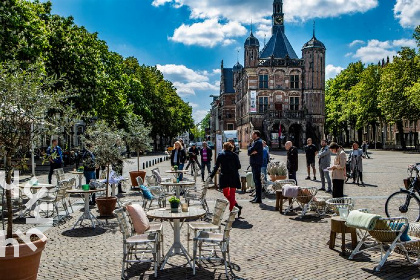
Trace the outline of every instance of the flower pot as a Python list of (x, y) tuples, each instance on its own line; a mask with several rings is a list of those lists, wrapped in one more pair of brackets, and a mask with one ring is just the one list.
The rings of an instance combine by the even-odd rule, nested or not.
[(269, 175), (272, 182), (276, 181), (277, 180), (283, 180), (287, 178), (287, 176), (281, 175)]
[(170, 203), (171, 207), (171, 213), (178, 213), (179, 211), (179, 204), (181, 204), (177, 202), (175, 203)]
[(147, 171), (131, 171), (130, 173), (129, 171), (131, 182), (131, 186), (134, 187), (138, 187), (138, 184), (136, 179), (139, 175), (143, 180), (143, 181), (145, 180), (146, 172)]
[[(25, 244), (19, 244), (19, 257), (14, 257), (14, 246), (7, 246), (6, 248), (5, 257), (0, 257), (0, 279), (5, 280), (36, 280), (42, 252), (45, 249), (46, 241), (38, 240), (31, 242), (38, 248), (34, 251), (29, 247)], [(0, 247), (0, 251), (4, 249), (4, 247)]]
[(101, 197), (96, 199), (96, 203), (97, 203), (100, 216), (104, 217), (108, 217), (113, 216), (113, 212), (115, 209), (117, 198), (115, 197)]

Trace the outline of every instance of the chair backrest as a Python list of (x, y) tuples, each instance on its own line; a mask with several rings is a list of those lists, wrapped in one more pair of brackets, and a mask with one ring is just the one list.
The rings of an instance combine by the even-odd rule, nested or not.
[(152, 186), (156, 186), (157, 184), (157, 180), (155, 176), (153, 175), (149, 175), (151, 176), (146, 176), (145, 179), (146, 182), (148, 187)]
[(137, 176), (139, 177), (136, 177), (136, 179), (138, 186), (144, 185), (144, 182), (142, 177), (141, 176)]
[(304, 203), (309, 203), (316, 195), (318, 191), (318, 188), (314, 187), (300, 187), (299, 190), (297, 198), (296, 198), (299, 202)]
[(227, 221), (226, 224), (224, 231), (223, 238), (225, 240), (229, 239), (231, 228), (232, 230), (233, 223), (235, 220), (235, 218), (239, 210), (237, 207), (234, 207), (230, 213)]
[(128, 221), (127, 216), (125, 212), (125, 207), (121, 207), (118, 209), (114, 210), (114, 214), (116, 215), (119, 225), (120, 229), (120, 231), (123, 235), (123, 240), (125, 241), (129, 236), (130, 238), (130, 226)]
[(208, 187), (205, 185), (204, 184), (202, 191), (200, 195), (200, 198), (201, 200), (205, 198), (208, 190)]
[(276, 190), (281, 190), (283, 186), (284, 186), (288, 184), (296, 186), (296, 181), (293, 179), (286, 179), (282, 180), (276, 180), (273, 184), (273, 189)]
[(212, 224), (219, 226), (220, 226), (222, 221), (223, 215), (224, 212), (229, 203), (227, 200), (223, 199), (217, 199), (216, 202), (212, 219)]
[(127, 212), (126, 207), (130, 205), (132, 205), (132, 201), (130, 201), (125, 203), (122, 205), (123, 211), (124, 209), (124, 214), (127, 218), (129, 225), (130, 223), (131, 230), (131, 234), (134, 234), (135, 232), (134, 226), (130, 215), (127, 214)]
[(66, 179), (65, 173), (63, 168), (57, 168), (59, 169), (54, 169), (54, 171), (53, 171), (56, 177), (58, 182)]
[(374, 230), (370, 231), (369, 230), (369, 234), (378, 241), (386, 243), (391, 243), (397, 238), (399, 238), (408, 226), (408, 219), (401, 217), (397, 217), (395, 218), (381, 218), (376, 222)]

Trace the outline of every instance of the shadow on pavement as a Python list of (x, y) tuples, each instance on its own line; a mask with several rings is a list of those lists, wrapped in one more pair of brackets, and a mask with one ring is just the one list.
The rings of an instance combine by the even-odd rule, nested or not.
[(245, 220), (241, 217), (241, 218), (236, 219), (234, 222), (232, 226), (233, 228), (244, 229), (249, 229), (253, 228), (253, 225), (249, 223), (249, 222)]
[(106, 229), (99, 227), (94, 228), (94, 229), (91, 227), (79, 227), (81, 228), (69, 229), (67, 230), (62, 232), (63, 237), (64, 236), (71, 237), (88, 237), (97, 236), (106, 233)]

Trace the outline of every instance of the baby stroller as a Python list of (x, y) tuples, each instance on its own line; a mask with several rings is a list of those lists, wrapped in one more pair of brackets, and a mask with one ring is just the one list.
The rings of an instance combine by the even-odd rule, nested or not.
[(346, 162), (346, 178), (345, 183), (347, 183), (349, 179), (350, 178), (352, 177), (351, 162), (352, 160), (350, 156)]

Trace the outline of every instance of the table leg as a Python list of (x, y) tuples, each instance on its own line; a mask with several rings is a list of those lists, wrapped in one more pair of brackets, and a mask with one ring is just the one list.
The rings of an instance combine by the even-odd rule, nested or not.
[(179, 200), (180, 196), (180, 186), (178, 185), (174, 186), (176, 187), (176, 196)]
[(346, 253), (345, 252), (345, 229), (343, 229), (341, 233), (342, 237), (341, 235), (342, 239), (342, 244), (341, 248), (342, 250), (342, 254)]
[(89, 219), (91, 222), (93, 228), (95, 228), (95, 222), (98, 226), (100, 224), (99, 222), (94, 215), (90, 212), (89, 203), (89, 195), (91, 195), (87, 192), (85, 193), (84, 194), (84, 198), (85, 202), (84, 213), (80, 216), (76, 222), (73, 227), (73, 230), (77, 225), (77, 224), (81, 225), (84, 219)]
[(356, 247), (358, 243), (357, 240), (357, 235), (356, 230), (352, 231), (351, 233), (352, 247), (353, 251)]
[(82, 182), (83, 174), (79, 174), (79, 183), (78, 188), (81, 189), (82, 187)]
[(280, 203), (280, 193), (276, 191), (276, 199), (275, 210), (278, 211), (279, 211), (280, 207), (279, 209)]
[(336, 234), (335, 232), (331, 231), (330, 234), (330, 238), (329, 247), (330, 249), (334, 249), (335, 244)]

